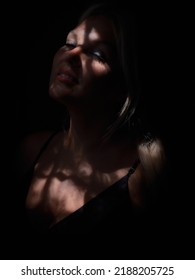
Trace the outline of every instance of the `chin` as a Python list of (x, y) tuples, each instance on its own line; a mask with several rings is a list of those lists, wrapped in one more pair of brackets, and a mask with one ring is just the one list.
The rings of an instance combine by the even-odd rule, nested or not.
[(65, 98), (72, 95), (73, 91), (72, 89), (63, 87), (61, 85), (54, 83), (52, 83), (49, 88), (49, 94), (52, 98), (56, 99), (60, 99)]

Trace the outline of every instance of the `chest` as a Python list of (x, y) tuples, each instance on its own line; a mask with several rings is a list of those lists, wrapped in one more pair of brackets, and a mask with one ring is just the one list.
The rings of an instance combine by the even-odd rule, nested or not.
[(108, 188), (126, 174), (126, 169), (118, 170), (112, 174), (107, 173), (93, 172), (89, 167), (83, 166), (80, 171), (74, 172), (76, 170), (65, 169), (61, 170), (56, 167), (46, 171), (40, 167), (36, 169), (32, 182), (30, 186), (26, 200), (26, 206), (29, 211), (39, 213), (39, 217), (46, 218), (48, 219), (50, 225), (54, 224), (74, 212), (100, 193)]

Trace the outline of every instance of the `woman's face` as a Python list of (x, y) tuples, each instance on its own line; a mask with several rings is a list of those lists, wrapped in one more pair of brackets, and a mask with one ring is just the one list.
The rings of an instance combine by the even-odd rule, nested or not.
[(79, 102), (79, 103), (92, 101), (96, 102), (111, 101), (114, 97), (118, 95), (118, 91), (121, 87), (117, 64), (116, 46), (113, 28), (110, 20), (102, 16), (94, 16), (85, 20), (68, 34), (65, 45), (59, 49), (54, 58), (50, 81), (50, 95), (54, 98), (68, 105), (69, 102)]

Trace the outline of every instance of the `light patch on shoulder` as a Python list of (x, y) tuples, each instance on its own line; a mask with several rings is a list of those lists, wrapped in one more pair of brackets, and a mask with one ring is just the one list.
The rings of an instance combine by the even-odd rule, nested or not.
[(165, 155), (164, 148), (160, 140), (158, 139), (156, 139), (149, 143), (143, 143), (140, 145), (139, 145), (138, 149), (140, 161), (144, 171), (145, 175), (145, 177), (151, 180), (155, 179), (156, 175), (157, 177), (159, 173), (160, 174), (163, 169), (165, 162)]
[(46, 179), (37, 179), (33, 181), (29, 189), (29, 192), (27, 196), (26, 203), (27, 208), (31, 209), (34, 208), (40, 203), (41, 199), (41, 195), (45, 186), (46, 182)]
[(83, 163), (78, 166), (79, 175), (83, 177), (88, 177), (92, 175), (93, 171), (93, 170), (90, 164), (86, 162)]
[(54, 165), (54, 164), (51, 163), (44, 167), (43, 164), (38, 162), (35, 166), (34, 169), (36, 176), (41, 177), (45, 177), (50, 175), (53, 169)]

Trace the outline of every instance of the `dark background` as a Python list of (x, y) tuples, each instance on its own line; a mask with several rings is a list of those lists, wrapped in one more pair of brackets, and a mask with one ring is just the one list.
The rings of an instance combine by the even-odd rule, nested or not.
[[(194, 158), (193, 154), (194, 148), (193, 132), (194, 128), (194, 107), (193, 96), (195, 92), (194, 87), (194, 48), (193, 44), (194, 24), (194, 19), (191, 6), (173, 6), (160, 4), (150, 5), (135, 5), (130, 2), (131, 7), (136, 12), (138, 27), (138, 46), (140, 74), (147, 115), (152, 128), (163, 140), (166, 148), (169, 167), (169, 177), (166, 184), (167, 202), (169, 206), (169, 211), (159, 223), (164, 223), (167, 234), (170, 238), (167, 250), (171, 253), (175, 252), (174, 258), (192, 258), (194, 245), (193, 238), (194, 208)], [(42, 6), (32, 1), (25, 4), (16, 4), (4, 9), (6, 17), (5, 24), (5, 38), (2, 42), (2, 46), (7, 52), (2, 51), (2, 66), (3, 70), (1, 111), (2, 115), (1, 138), (3, 142), (2, 147), (2, 214), (6, 220), (13, 219), (13, 213), (9, 211), (9, 199), (14, 183), (11, 164), (14, 153), (21, 140), (28, 133), (35, 130), (50, 129), (60, 126), (64, 115), (61, 107), (48, 97), (48, 85), (53, 56), (59, 47), (64, 43), (67, 32), (72, 28), (81, 12), (91, 1), (75, 2), (71, 3), (66, 1), (58, 2), (53, 1)], [(169, 223), (165, 220), (169, 214)], [(174, 221), (170, 229), (170, 220)], [(122, 5), (124, 1), (117, 1)], [(161, 239), (163, 243), (163, 235)]]

